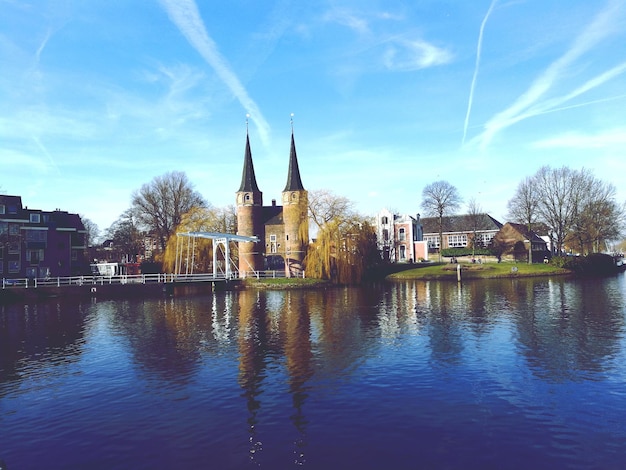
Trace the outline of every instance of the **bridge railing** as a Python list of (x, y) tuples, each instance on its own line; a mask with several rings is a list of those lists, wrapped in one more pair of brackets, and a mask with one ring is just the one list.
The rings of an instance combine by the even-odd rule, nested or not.
[[(113, 285), (136, 284), (148, 284), (182, 282), (202, 282), (223, 281), (227, 279), (223, 275), (201, 274), (179, 275), (168, 273), (162, 273), (160, 274), (122, 275), (108, 276), (97, 275), (93, 276), (53, 277), (43, 279), (39, 278), (2, 279), (1, 285), (1, 289), (20, 288), (54, 287), (71, 286), (90, 286)], [(237, 277), (231, 276), (231, 280)]]

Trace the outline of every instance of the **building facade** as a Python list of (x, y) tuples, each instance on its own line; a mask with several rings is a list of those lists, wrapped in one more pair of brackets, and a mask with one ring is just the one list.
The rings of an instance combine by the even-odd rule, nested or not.
[(0, 195), (0, 278), (10, 279), (62, 277), (80, 275), (89, 273), (89, 264), (85, 257), (86, 247), (86, 230), (79, 215), (57, 210), (50, 212), (24, 207), (20, 196)]
[(303, 271), (303, 264), (309, 240), (308, 231), (308, 193), (304, 188), (300, 174), (293, 132), (292, 128), (287, 182), (282, 192), (282, 206), (277, 205), (275, 198), (269, 206), (263, 206), (263, 195), (258, 186), (255, 175), (248, 133), (246, 139), (243, 170), (241, 183), (236, 195), (238, 234), (245, 236), (256, 236), (260, 240), (256, 243), (239, 243), (239, 275), (245, 277), (247, 273), (269, 269), (284, 269), (287, 277), (301, 275)]
[(424, 234), (424, 239), (428, 244), (428, 249), (431, 253), (435, 252), (439, 252), (439, 249), (477, 247), (488, 247), (502, 226), (500, 222), (487, 214), (483, 214), (471, 215), (461, 215), (447, 216), (443, 218), (442, 231), (442, 243), (440, 243), (439, 224), (439, 219), (436, 217), (422, 218), (422, 222)]
[(382, 209), (376, 216), (376, 224), (378, 248), (384, 261), (395, 263), (409, 263), (421, 260), (428, 260), (428, 254), (427, 245), (423, 238), (423, 229), (419, 213), (415, 217), (408, 215), (403, 215), (395, 214), (387, 209)]

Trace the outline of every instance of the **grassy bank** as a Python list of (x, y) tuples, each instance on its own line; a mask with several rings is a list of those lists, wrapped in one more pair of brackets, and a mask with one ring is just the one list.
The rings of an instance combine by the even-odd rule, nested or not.
[[(469, 264), (461, 263), (461, 280), (474, 279), (507, 278), (541, 276), (564, 275), (571, 274), (571, 271), (546, 264), (534, 264), (530, 265), (523, 263), (505, 262), (501, 263)], [(415, 279), (430, 280), (457, 280), (457, 264), (435, 264), (433, 265), (419, 266), (414, 269), (403, 271), (386, 277), (390, 280), (411, 280)]]
[(266, 278), (264, 279), (248, 278), (243, 281), (245, 287), (248, 287), (262, 289), (274, 289), (279, 290), (283, 289), (312, 288), (322, 287), (330, 285), (329, 281), (319, 279), (285, 278)]

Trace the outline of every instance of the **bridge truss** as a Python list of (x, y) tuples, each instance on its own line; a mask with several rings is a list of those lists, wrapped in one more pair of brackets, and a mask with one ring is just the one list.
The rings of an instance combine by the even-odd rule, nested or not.
[[(232, 261), (230, 253), (230, 242), (258, 242), (259, 240), (257, 236), (251, 237), (224, 233), (212, 232), (178, 232), (177, 236), (175, 270), (175, 275), (194, 275), (196, 244), (196, 239), (210, 239), (213, 243), (213, 278), (223, 277), (229, 279), (238, 276), (238, 266)], [(218, 254), (222, 254), (224, 261), (223, 270), (218, 261)]]

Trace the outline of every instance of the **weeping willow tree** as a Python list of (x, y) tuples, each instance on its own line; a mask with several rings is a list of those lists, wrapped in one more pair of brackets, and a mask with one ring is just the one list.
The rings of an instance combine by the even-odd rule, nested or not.
[(362, 218), (354, 218), (348, 219), (334, 218), (326, 223), (319, 229), (317, 238), (311, 245), (305, 260), (307, 276), (322, 279), (326, 279), (339, 284), (350, 284), (359, 283), (370, 268), (379, 263), (380, 257), (377, 250), (375, 229), (369, 221)]
[[(182, 216), (181, 222), (176, 228), (172, 236), (168, 239), (162, 261), (164, 270), (172, 273), (175, 269), (177, 244), (178, 243), (176, 233), (185, 232), (207, 232), (236, 233), (237, 227), (235, 207), (228, 206), (224, 208), (204, 207), (197, 207), (193, 208)], [(206, 239), (198, 238), (189, 248), (189, 256), (187, 252), (187, 238), (183, 238), (185, 245), (183, 251), (185, 257), (194, 262), (193, 271), (199, 273), (212, 271), (213, 249), (213, 241)], [(232, 247), (231, 257), (237, 257), (236, 247)]]

